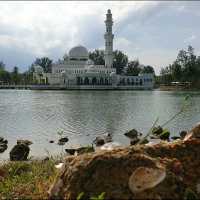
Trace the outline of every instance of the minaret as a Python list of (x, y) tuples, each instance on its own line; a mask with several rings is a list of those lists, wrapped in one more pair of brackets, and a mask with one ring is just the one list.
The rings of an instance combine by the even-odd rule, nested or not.
[(105, 66), (109, 68), (111, 68), (113, 65), (113, 42), (114, 34), (112, 34), (112, 26), (113, 24), (111, 11), (109, 8), (106, 15), (105, 25), (106, 23), (106, 33), (104, 34), (105, 42), (105, 50), (104, 54), (105, 60)]

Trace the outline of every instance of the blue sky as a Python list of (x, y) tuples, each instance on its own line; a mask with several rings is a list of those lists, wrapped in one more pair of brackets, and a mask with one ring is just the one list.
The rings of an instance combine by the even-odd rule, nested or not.
[(60, 2), (47, 1), (43, 2), (10, 2), (0, 2), (0, 60), (7, 64), (7, 69), (11, 70), (15, 65), (19, 67), (21, 72), (26, 70), (37, 57), (47, 56), (55, 61), (60, 58), (70, 50), (75, 45), (85, 45), (89, 50), (100, 49), (104, 49), (104, 40), (103, 36), (105, 29), (104, 21), (107, 8), (112, 10), (114, 22), (113, 30), (115, 35), (114, 42), (114, 49), (119, 49), (128, 55), (129, 60), (138, 59), (142, 64), (154, 66), (157, 75), (161, 68), (169, 64), (176, 59), (177, 54), (180, 49), (186, 49), (188, 45), (192, 45), (195, 49), (196, 54), (200, 55), (200, 42), (199, 38), (200, 34), (200, 2), (196, 1), (176, 1), (148, 1), (144, 2), (140, 1), (122, 1), (82, 1), (78, 2), (74, 1)]

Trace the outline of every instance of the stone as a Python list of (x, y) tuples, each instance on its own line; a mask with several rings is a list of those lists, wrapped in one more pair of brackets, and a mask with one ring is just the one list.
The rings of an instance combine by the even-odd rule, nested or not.
[(167, 130), (163, 130), (163, 131), (159, 136), (160, 139), (163, 140), (169, 140), (170, 134), (171, 133)]
[(160, 135), (163, 131), (163, 128), (160, 126), (156, 127), (154, 127), (152, 131), (152, 133), (156, 135)]
[(24, 144), (19, 144), (15, 145), (11, 150), (10, 153), (10, 160), (13, 161), (23, 161), (27, 160), (30, 150), (29, 146)]
[(200, 138), (200, 123), (199, 123), (191, 129), (186, 135), (184, 138), (184, 141), (194, 138)]
[(181, 139), (181, 137), (177, 136), (172, 136), (171, 139), (174, 140)]
[(0, 137), (0, 143), (5, 139), (2, 137)]
[(62, 137), (64, 138), (60, 138), (58, 141), (58, 145), (63, 145), (67, 142), (69, 141), (68, 137)]
[(117, 148), (121, 147), (121, 144), (117, 142), (109, 142), (111, 143), (107, 143), (100, 147), (101, 150), (105, 150), (110, 151)]
[(93, 146), (87, 146), (85, 147), (80, 147), (76, 149), (76, 151), (78, 155), (82, 154), (95, 152), (95, 150)]
[[(98, 151), (93, 153), (74, 156), (67, 156), (64, 161), (65, 166), (64, 166), (55, 180), (54, 184), (50, 187), (49, 196), (51, 198), (57, 196), (61, 199), (76, 199), (81, 192), (84, 192), (84, 199), (89, 199), (92, 197), (105, 192), (105, 199), (122, 199), (126, 200), (135, 199), (153, 199), (157, 198), (162, 199), (183, 199), (186, 187), (194, 188), (199, 181), (200, 173), (199, 167), (200, 165), (200, 153), (199, 149), (200, 143), (200, 139), (193, 138), (186, 141), (180, 140), (172, 142), (163, 142), (152, 146), (142, 145), (138, 145), (126, 147), (119, 147), (109, 151)], [(160, 173), (161, 177), (159, 184), (139, 192), (133, 192), (129, 187), (129, 180), (135, 170), (139, 169), (141, 167), (147, 169), (158, 169), (163, 168), (158, 174)], [(164, 170), (166, 170), (166, 177), (162, 180), (164, 176)]]
[(66, 152), (71, 155), (74, 155), (76, 151), (77, 150), (72, 148), (70, 149), (65, 149)]
[(101, 137), (100, 138), (99, 136), (95, 138), (94, 142), (96, 145), (97, 146), (101, 146), (105, 144), (105, 140)]
[(181, 131), (179, 134), (182, 140), (183, 138), (184, 140), (185, 135), (186, 137), (187, 131)]
[(0, 144), (0, 153), (3, 153), (6, 149), (7, 151), (8, 146), (5, 144)]
[(0, 153), (3, 153), (6, 149), (7, 151), (8, 145), (7, 147), (8, 141), (6, 140), (2, 137), (0, 137)]
[(132, 140), (131, 138), (130, 145), (134, 145), (138, 143), (140, 140), (139, 138), (133, 138)]
[(129, 131), (124, 134), (124, 135), (130, 139), (133, 139), (138, 137), (138, 131), (135, 129), (133, 129)]
[(128, 186), (129, 184), (129, 189), (134, 193), (142, 192), (143, 191), (154, 187), (164, 180), (166, 176), (166, 172), (165, 168), (161, 167), (149, 168), (151, 167), (138, 167), (136, 170), (135, 169), (129, 179)]

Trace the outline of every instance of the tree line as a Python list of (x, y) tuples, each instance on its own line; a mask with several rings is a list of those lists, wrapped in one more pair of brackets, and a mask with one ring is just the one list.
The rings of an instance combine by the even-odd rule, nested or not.
[(51, 72), (52, 65), (53, 61), (47, 57), (43, 57), (41, 58), (36, 58), (35, 60), (28, 69), (28, 70), (22, 73), (19, 72), (19, 68), (16, 66), (14, 66), (12, 71), (10, 72), (7, 70), (5, 65), (1, 60), (0, 63), (0, 84), (18, 85), (23, 84), (21, 85), (32, 84), (33, 82), (33, 78), (34, 66), (37, 65), (41, 66), (46, 73)]
[(172, 82), (191, 82), (192, 86), (196, 87), (200, 87), (200, 56), (195, 55), (194, 50), (195, 49), (191, 46), (188, 46), (187, 50), (185, 50), (183, 49), (179, 51), (176, 59), (173, 63), (161, 69), (160, 74), (159, 78), (158, 76), (158, 81), (161, 83), (165, 84), (169, 84)]
[[(140, 64), (138, 60), (129, 61), (128, 57), (126, 54), (119, 50), (117, 50), (113, 52), (113, 67), (116, 68), (116, 73), (118, 74), (122, 74), (136, 76), (140, 73), (155, 73), (153, 67), (149, 65), (145, 66)], [(99, 65), (103, 65), (105, 64), (104, 55), (104, 50), (99, 50), (97, 49), (92, 52), (89, 52), (89, 58), (94, 61), (94, 64)]]
[[(53, 60), (47, 57), (44, 57), (40, 58), (36, 58), (35, 60), (28, 69), (28, 70), (22, 73), (19, 72), (19, 69), (16, 65), (11, 72), (7, 71), (5, 65), (1, 60), (0, 65), (0, 84), (31, 84), (33, 83), (33, 79), (34, 65), (38, 65), (42, 67), (44, 72), (49, 73), (51, 72), (52, 68)], [(119, 74), (129, 75), (136, 76), (140, 73), (155, 73), (153, 67), (148, 65), (148, 66), (141, 65), (138, 60), (129, 61), (127, 55), (121, 51), (117, 50), (113, 52), (113, 67), (116, 68), (116, 73)], [(104, 52), (105, 51), (96, 49), (95, 51), (89, 52), (89, 58), (93, 61), (95, 65), (104, 65), (105, 63), (104, 56)], [(67, 58), (67, 56), (64, 56), (63, 59), (59, 59), (56, 63), (63, 63)]]

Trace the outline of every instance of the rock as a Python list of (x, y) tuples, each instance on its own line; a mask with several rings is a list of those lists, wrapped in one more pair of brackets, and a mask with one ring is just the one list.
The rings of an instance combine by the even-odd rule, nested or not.
[(2, 137), (0, 137), (0, 153), (3, 153), (8, 147), (7, 145), (8, 143), (9, 142)]
[(64, 143), (65, 143), (69, 141), (68, 137), (62, 137), (64, 138), (60, 138), (59, 141), (59, 142)]
[(101, 146), (105, 144), (105, 140), (101, 137), (98, 136), (98, 138), (97, 136), (93, 142), (97, 145), (95, 146)]
[(124, 135), (130, 139), (133, 139), (138, 137), (138, 131), (134, 129), (133, 129), (129, 131), (124, 134)]
[(99, 149), (103, 150), (107, 150), (110, 151), (117, 148), (121, 147), (121, 144), (116, 142), (109, 142), (111, 143), (107, 143), (100, 147), (102, 148)]
[(18, 144), (16, 145), (11, 149), (10, 154), (10, 160), (13, 161), (20, 161), (27, 160), (30, 150), (29, 146), (24, 144)]
[(134, 138), (136, 139), (131, 139), (130, 144), (130, 145), (134, 145), (138, 143), (140, 140), (139, 138)]
[(88, 153), (94, 152), (95, 150), (93, 146), (87, 146), (85, 147), (81, 147), (76, 149), (76, 151), (78, 155)]
[(185, 135), (186, 137), (187, 131), (181, 131), (179, 134), (182, 140), (183, 138), (184, 140)]
[(152, 133), (156, 135), (160, 135), (163, 131), (163, 128), (160, 126), (156, 127), (154, 127), (152, 131)]
[(147, 139), (142, 140), (142, 139), (138, 142), (141, 144), (148, 144), (149, 142), (149, 140)]
[(193, 129), (189, 131), (184, 138), (184, 141), (194, 138), (199, 138), (200, 140), (200, 123), (199, 123), (193, 128), (191, 128)]
[[(164, 199), (183, 199), (186, 188), (194, 188), (199, 181), (200, 173), (199, 167), (200, 165), (200, 153), (199, 148), (200, 144), (200, 140), (195, 138), (186, 141), (180, 140), (173, 142), (162, 142), (153, 146), (141, 145), (130, 146), (125, 148), (116, 148), (110, 151), (100, 151), (90, 154), (85, 154), (77, 156), (67, 156), (64, 162), (65, 165), (56, 179), (49, 192), (51, 198), (56, 195), (61, 199), (76, 199), (81, 192), (84, 192), (84, 199), (89, 199), (92, 197), (105, 192), (105, 199), (122, 199), (126, 200), (131, 199), (153, 199), (157, 198)], [(140, 192), (133, 192), (129, 187), (129, 180), (133, 173), (141, 167), (144, 169), (158, 169), (163, 168), (166, 170), (166, 176), (164, 179), (165, 172), (161, 169), (161, 171), (152, 173), (158, 173), (161, 178), (154, 182), (160, 183), (146, 190), (146, 189)], [(149, 182), (145, 182), (147, 185)], [(200, 193), (198, 197), (200, 199)]]
[(66, 137), (62, 137), (64, 138), (60, 138), (58, 141), (58, 145), (66, 145), (64, 144), (70, 140)]
[(70, 149), (65, 149), (66, 152), (71, 155), (74, 155), (76, 151), (77, 150), (72, 148)]
[(163, 140), (169, 140), (170, 132), (166, 129), (164, 130), (163, 131), (159, 136), (160, 139)]
[(0, 137), (0, 143), (5, 139), (2, 137)]
[(1, 144), (0, 142), (0, 153), (2, 153), (6, 150), (7, 150), (8, 147), (7, 144)]
[(63, 169), (62, 168), (64, 165), (64, 163), (60, 163), (56, 165), (55, 164), (55, 168), (59, 169)]
[(20, 139), (21, 140), (17, 140), (17, 144), (24, 144), (28, 146), (34, 143), (28, 140), (24, 140)]
[(171, 139), (174, 140), (180, 139), (182, 137), (176, 136), (172, 136)]
[(136, 170), (135, 169), (129, 179), (128, 186), (129, 184), (129, 189), (134, 193), (142, 192), (143, 191), (154, 187), (164, 180), (166, 176), (166, 172), (165, 168), (161, 167), (149, 168), (151, 167), (138, 167)]

